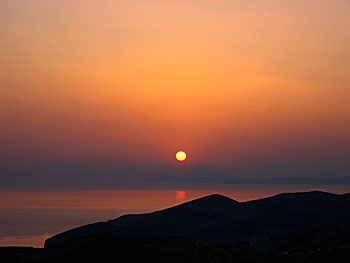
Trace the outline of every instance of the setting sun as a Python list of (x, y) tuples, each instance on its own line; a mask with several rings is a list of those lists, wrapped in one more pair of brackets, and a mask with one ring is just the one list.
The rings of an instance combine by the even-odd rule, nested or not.
[(350, 254), (350, 0), (203, 0), (70, 0), (0, 0), (0, 114), (0, 262), (55, 262), (84, 261), (105, 263), (117, 258), (118, 263), (141, 262), (256, 262), (260, 260), (266, 262), (343, 262)]
[(175, 156), (176, 159), (181, 162), (186, 160), (187, 158), (187, 154), (183, 151), (178, 151)]

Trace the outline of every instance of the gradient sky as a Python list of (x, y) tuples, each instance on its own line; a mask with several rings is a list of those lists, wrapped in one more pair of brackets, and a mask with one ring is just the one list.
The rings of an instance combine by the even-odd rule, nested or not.
[[(148, 178), (181, 175), (198, 166), (223, 171), (228, 175), (252, 178), (285, 177), (310, 177), (331, 178), (349, 176), (350, 166), (350, 2), (345, 0), (289, 0), (283, 1), (261, 0), (136, 0), (122, 1), (64, 0), (38, 1), (1, 0), (0, 5), (0, 168), (1, 190), (63, 189), (122, 189), (159, 187), (142, 181)], [(173, 156), (178, 149), (186, 150), (190, 158), (183, 164), (176, 163)], [(172, 182), (167, 182), (161, 187), (172, 188)]]

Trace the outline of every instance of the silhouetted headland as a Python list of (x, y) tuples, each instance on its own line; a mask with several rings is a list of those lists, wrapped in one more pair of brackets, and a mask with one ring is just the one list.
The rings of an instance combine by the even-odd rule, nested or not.
[(11, 248), (1, 248), (0, 255), (10, 258), (19, 257), (24, 263), (29, 258), (35, 258), (36, 262), (47, 260), (51, 262), (234, 262), (346, 262), (350, 257), (350, 194), (340, 195), (317, 191), (310, 192), (281, 194), (266, 198), (245, 202), (239, 202), (218, 194), (207, 196), (166, 209), (150, 213), (125, 215), (108, 221), (95, 223), (72, 229), (54, 236), (46, 240), (44, 249), (32, 249), (18, 248), (11, 252)]

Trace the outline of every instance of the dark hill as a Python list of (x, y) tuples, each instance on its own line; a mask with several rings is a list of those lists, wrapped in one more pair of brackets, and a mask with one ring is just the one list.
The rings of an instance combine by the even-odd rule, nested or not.
[(170, 236), (193, 238), (212, 243), (235, 243), (239, 242), (253, 248), (264, 250), (272, 250), (308, 231), (318, 226), (330, 224), (350, 224), (350, 194), (340, 195), (316, 191), (314, 192), (282, 194), (267, 198), (241, 203), (220, 195), (211, 195), (163, 210), (145, 214), (135, 215), (126, 215), (107, 222), (102, 222), (84, 226), (64, 232), (46, 240), (45, 247), (53, 247), (69, 240), (81, 237), (99, 234), (111, 234), (118, 237), (135, 236), (151, 236), (155, 237)]
[(235, 208), (239, 203), (233, 199), (217, 194), (204, 197), (179, 205), (167, 209), (145, 214), (125, 215), (113, 220), (107, 222), (113, 223), (119, 226), (160, 226), (170, 227), (174, 226), (179, 227), (193, 227), (207, 221), (211, 218), (231, 210)]
[(313, 262), (318, 263), (341, 262), (349, 262), (350, 256), (350, 225), (323, 225), (316, 228), (283, 245), (275, 255), (275, 260), (279, 262)]
[(0, 261), (8, 263), (42, 263), (46, 262), (57, 263), (73, 263), (77, 262), (94, 263), (107, 263), (111, 262), (126, 263), (161, 263), (166, 262), (203, 263), (207, 262), (238, 263), (298, 263), (302, 262), (315, 263), (345, 263), (349, 261), (350, 253), (350, 226), (334, 225), (316, 227), (313, 231), (305, 233), (297, 238), (288, 242), (276, 250), (265, 253), (239, 243), (216, 244), (188, 238), (178, 237), (118, 237), (112, 234), (92, 235), (68, 240), (50, 248), (38, 249), (23, 247), (0, 247)]
[(256, 262), (265, 263), (273, 263), (268, 258), (255, 250), (243, 247), (239, 245), (232, 246), (220, 246), (197, 240), (187, 238), (175, 237), (118, 237), (108, 234), (77, 238), (64, 242), (52, 248), (37, 249), (20, 247), (0, 248), (0, 261), (8, 263), (42, 263), (46, 262), (55, 263), (74, 263), (78, 262), (91, 263), (177, 263), (179, 262), (188, 263), (251, 263)]

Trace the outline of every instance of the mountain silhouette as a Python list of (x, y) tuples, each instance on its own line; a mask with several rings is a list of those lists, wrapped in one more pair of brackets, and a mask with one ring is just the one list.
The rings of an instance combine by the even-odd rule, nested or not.
[(320, 263), (341, 263), (348, 262), (350, 255), (350, 194), (341, 195), (317, 191), (297, 193), (286, 193), (247, 202), (239, 202), (224, 196), (216, 194), (207, 196), (169, 208), (151, 213), (126, 215), (104, 222), (95, 223), (72, 229), (54, 236), (46, 240), (45, 248), (11, 247), (0, 247), (0, 262), (35, 262), (72, 263), (79, 262), (130, 263), (143, 263), (148, 262), (157, 263), (170, 262), (213, 263), (217, 262), (228, 263), (295, 263), (299, 262)]
[(73, 239), (94, 235), (110, 234), (119, 237), (136, 237), (141, 236), (164, 237), (168, 236), (192, 238), (213, 243), (226, 243), (239, 242), (263, 250), (275, 249), (285, 243), (319, 226), (326, 225), (344, 225), (350, 223), (350, 194), (341, 195), (317, 191), (311, 192), (279, 194), (271, 197), (245, 202), (239, 202), (224, 196), (216, 194), (207, 196), (166, 209), (150, 213), (125, 215), (115, 219), (83, 226), (56, 235), (46, 240), (45, 248), (53, 247)]
[(233, 199), (217, 194), (204, 197), (173, 207), (152, 213), (131, 215), (125, 215), (113, 220), (107, 222), (113, 223), (119, 226), (152, 226), (157, 225), (157, 227), (164, 225), (167, 227), (177, 227), (181, 226), (186, 227), (192, 227), (206, 221), (210, 218), (230, 210), (234, 208), (239, 203)]

